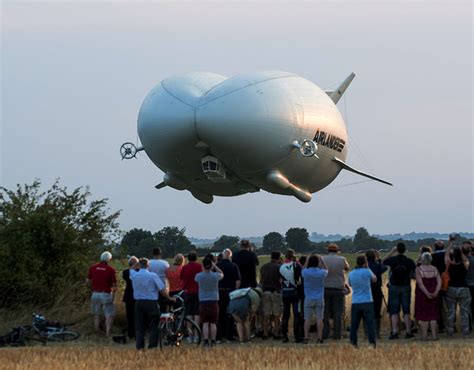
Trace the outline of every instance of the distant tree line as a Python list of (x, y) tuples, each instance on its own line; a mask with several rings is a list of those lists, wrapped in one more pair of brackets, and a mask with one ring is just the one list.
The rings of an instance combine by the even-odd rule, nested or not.
[[(177, 253), (185, 254), (192, 250), (196, 250), (201, 257), (209, 253), (220, 252), (226, 248), (235, 251), (239, 249), (240, 236), (221, 235), (211, 246), (197, 247), (191, 243), (185, 234), (185, 228), (171, 227), (166, 227), (155, 233), (140, 229), (132, 229), (125, 234), (119, 248), (122, 255), (150, 256), (154, 247), (161, 247), (164, 257), (171, 258)], [(269, 254), (273, 251), (284, 251), (290, 247), (299, 253), (324, 253), (329, 241), (316, 242), (310, 241), (308, 230), (304, 228), (292, 227), (283, 235), (274, 231), (270, 232), (265, 235), (261, 246), (254, 245), (255, 252), (260, 255)], [(409, 251), (418, 251), (421, 245), (433, 245), (436, 240), (431, 238), (414, 241), (401, 239), (392, 241), (383, 240), (371, 235), (365, 227), (359, 227), (353, 238), (343, 238), (335, 242), (341, 248), (342, 252), (353, 253), (370, 249), (387, 250), (403, 240)]]

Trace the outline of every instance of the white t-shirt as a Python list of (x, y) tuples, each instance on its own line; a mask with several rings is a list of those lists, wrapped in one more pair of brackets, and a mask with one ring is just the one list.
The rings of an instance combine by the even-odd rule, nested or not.
[(160, 279), (166, 284), (167, 282), (166, 275), (166, 271), (168, 267), (169, 269), (169, 264), (166, 260), (160, 259), (151, 259), (149, 262), (149, 271), (154, 273), (157, 274)]

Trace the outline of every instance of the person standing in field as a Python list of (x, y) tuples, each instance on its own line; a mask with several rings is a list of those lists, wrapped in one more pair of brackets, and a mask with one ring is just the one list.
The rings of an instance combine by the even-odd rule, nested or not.
[(175, 302), (175, 299), (170, 297), (166, 286), (158, 276), (158, 275), (149, 271), (149, 260), (142, 257), (137, 265), (131, 267), (130, 272), (130, 279), (132, 280), (135, 303), (135, 317), (136, 339), (136, 348), (140, 350), (145, 348), (145, 334), (148, 330), (149, 336), (149, 349), (158, 347), (159, 335), (160, 310), (158, 303), (158, 295), (163, 295), (165, 299)]
[(433, 341), (438, 339), (437, 335), (438, 329), (437, 321), (439, 320), (440, 312), (439, 307), (440, 303), (439, 298), (439, 294), (441, 287), (441, 278), (437, 268), (431, 265), (432, 259), (431, 253), (426, 252), (421, 255), (420, 264), (416, 269), (416, 281), (417, 283), (415, 293), (415, 319), (419, 322), (422, 336), (422, 340), (427, 340), (428, 330), (428, 326), (430, 326)]
[(470, 240), (468, 240), (463, 242), (463, 248), (466, 252), (466, 256), (469, 261), (469, 267), (466, 276), (466, 281), (470, 291), (471, 299), (471, 312), (470, 331), (472, 332), (474, 321), (474, 246)]
[(127, 324), (127, 334), (130, 339), (135, 338), (135, 301), (133, 293), (133, 286), (132, 282), (130, 278), (130, 269), (137, 265), (139, 261), (137, 257), (133, 256), (128, 259), (128, 268), (122, 272), (122, 277), (126, 284), (123, 297), (123, 302), (125, 303)]
[(382, 275), (388, 268), (382, 264), (378, 252), (375, 250), (368, 250), (366, 253), (367, 260), (369, 269), (373, 272), (377, 279), (377, 282), (372, 282), (371, 289), (373, 301), (374, 308), (374, 312), (376, 331), (376, 335), (378, 339), (380, 338), (381, 318), (381, 314), (382, 304), (384, 296), (382, 290)]
[(221, 340), (225, 337), (229, 341), (234, 341), (234, 320), (232, 316), (227, 313), (230, 300), (229, 296), (230, 292), (240, 288), (240, 283), (241, 279), (239, 269), (237, 265), (231, 261), (232, 253), (231, 249), (225, 249), (222, 253), (222, 257), (221, 261), (217, 263), (217, 267), (223, 272), (224, 278), (219, 283), (219, 321), (217, 335), (217, 340)]
[[(183, 283), (185, 306), (186, 314), (187, 318), (194, 321), (199, 326), (199, 304), (198, 293), (199, 287), (195, 280), (195, 276), (202, 271), (202, 265), (197, 262), (197, 254), (195, 251), (191, 251), (188, 255), (188, 262), (181, 270), (180, 278)], [(188, 338), (188, 342), (193, 342), (198, 339), (196, 333), (192, 333)], [(192, 326), (188, 329), (192, 330)]]
[(328, 274), (327, 268), (323, 259), (316, 255), (313, 255), (306, 259), (304, 268), (302, 271), (302, 276), (304, 291), (304, 336), (303, 343), (307, 344), (309, 340), (310, 322), (314, 315), (316, 319), (317, 331), (317, 343), (323, 343), (323, 331), (324, 325), (323, 321), (324, 313), (324, 300), (325, 280)]
[(281, 252), (271, 252), (271, 261), (270, 261), (262, 266), (260, 271), (261, 275), (260, 284), (263, 290), (262, 298), (263, 318), (263, 339), (267, 339), (270, 331), (271, 322), (273, 317), (273, 326), (272, 331), (274, 339), (281, 339), (280, 332), (280, 325), (282, 310), (280, 267), (280, 262)]
[(219, 299), (219, 293), (218, 282), (224, 278), (223, 272), (219, 269), (211, 259), (206, 257), (203, 261), (203, 271), (199, 273), (194, 277), (199, 287), (198, 295), (199, 297), (199, 310), (200, 320), (202, 324), (203, 337), (204, 341), (204, 346), (214, 346), (216, 342), (217, 326), (219, 314), (219, 307), (218, 303)]
[(461, 325), (461, 329), (463, 336), (468, 336), (470, 327), (470, 309), (471, 297), (468, 285), (466, 279), (470, 264), (469, 260), (459, 247), (452, 248), (452, 244), (450, 243), (447, 250), (445, 261), (449, 275), (449, 284), (446, 294), (447, 314), (446, 329), (449, 336), (453, 336), (454, 330), (455, 320), (457, 305), (460, 307)]
[(245, 288), (249, 287), (254, 288), (257, 286), (256, 271), (256, 267), (259, 263), (258, 259), (255, 253), (251, 249), (251, 243), (247, 240), (242, 240), (240, 244), (241, 249), (234, 254), (232, 260), (238, 267), (240, 272), (241, 278), (241, 283), (240, 287)]
[[(446, 268), (445, 261), (445, 243), (441, 240), (439, 240), (434, 243), (434, 251), (432, 254), (432, 265), (438, 270), (439, 276), (444, 272)], [(441, 290), (439, 293), (439, 313), (438, 328), (438, 332), (443, 332), (445, 328), (445, 323), (447, 315), (447, 312), (445, 300), (445, 291)]]
[(179, 293), (183, 290), (183, 282), (181, 279), (181, 272), (183, 268), (185, 262), (185, 258), (183, 254), (177, 254), (174, 258), (173, 265), (167, 268), (165, 274), (168, 282), (169, 288), (169, 296), (173, 296)]
[[(304, 302), (305, 298), (304, 291), (304, 280), (302, 276), (302, 274), (300, 278), (300, 283), (297, 287), (298, 303), (298, 309), (299, 315), (298, 326), (299, 324), (298, 332), (300, 333), (301, 337), (301, 341), (303, 341), (304, 335), (304, 326), (305, 322), (304, 317)], [(303, 266), (306, 264), (307, 258), (308, 257), (303, 255), (298, 259), (298, 263), (301, 267), (303, 270)]]
[(369, 343), (375, 347), (376, 343), (375, 334), (376, 336), (373, 299), (371, 289), (371, 284), (375, 283), (377, 279), (376, 275), (368, 268), (367, 258), (363, 255), (357, 257), (356, 264), (356, 268), (350, 272), (348, 278), (352, 291), (351, 321), (350, 336), (351, 345), (358, 346), (358, 340), (357, 335), (361, 319), (363, 319), (366, 326)]
[(344, 292), (345, 286), (345, 271), (349, 271), (350, 266), (345, 257), (337, 255), (340, 251), (339, 247), (334, 243), (330, 243), (327, 248), (328, 254), (322, 258), (328, 271), (328, 274), (325, 280), (324, 301), (324, 325), (323, 338), (325, 339), (329, 338), (330, 326), (330, 317), (333, 317), (334, 327), (334, 339), (338, 340), (342, 338), (342, 331), (345, 301), (345, 296)]
[(287, 249), (284, 263), (280, 265), (281, 285), (281, 290), (283, 307), (282, 326), (282, 330), (283, 342), (286, 343), (289, 341), (288, 334), (288, 326), (292, 310), (293, 312), (293, 333), (295, 342), (301, 342), (302, 333), (299, 332), (300, 324), (299, 325), (300, 315), (298, 307), (298, 293), (297, 288), (300, 283), (301, 273), (302, 268), (296, 261), (295, 251), (292, 249)]
[[(161, 258), (162, 254), (161, 248), (158, 247), (153, 249), (152, 258), (149, 262), (149, 271), (158, 275), (162, 282), (167, 286), (166, 270), (169, 268), (169, 263), (165, 260)], [(159, 295), (159, 303), (161, 312), (166, 312), (167, 307), (167, 303), (163, 296)]]
[(91, 310), (94, 317), (94, 325), (97, 332), (100, 331), (101, 314), (103, 313), (105, 317), (106, 336), (110, 336), (115, 312), (114, 297), (117, 284), (116, 277), (116, 272), (114, 268), (109, 265), (113, 255), (107, 251), (101, 254), (100, 258), (100, 262), (90, 267), (87, 278), (92, 288), (91, 305)]
[(383, 264), (390, 267), (389, 292), (389, 311), (391, 316), (392, 330), (389, 339), (393, 340), (399, 338), (399, 321), (400, 307), (403, 311), (406, 330), (405, 338), (409, 339), (414, 336), (411, 332), (411, 320), (410, 316), (411, 294), (411, 281), (415, 276), (415, 270), (416, 266), (413, 260), (405, 256), (406, 248), (405, 244), (400, 241), (383, 260)]

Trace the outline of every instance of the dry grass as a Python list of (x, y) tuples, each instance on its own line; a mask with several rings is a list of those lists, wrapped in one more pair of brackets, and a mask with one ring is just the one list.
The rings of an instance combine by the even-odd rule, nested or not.
[(263, 345), (239, 346), (220, 346), (214, 349), (192, 348), (166, 348), (162, 351), (152, 350), (139, 352), (128, 346), (124, 348), (107, 346), (95, 347), (82, 344), (78, 345), (19, 348), (9, 348), (0, 350), (0, 368), (5, 369), (73, 369), (137, 368), (184, 369), (188, 370), (203, 369), (323, 369), (327, 368), (340, 369), (354, 368), (367, 369), (388, 368), (435, 369), (439, 368), (468, 369), (474, 368), (474, 347), (472, 343), (465, 343), (459, 342), (428, 344), (415, 342), (382, 344), (376, 350), (363, 346), (357, 349), (345, 343), (303, 346), (299, 345), (279, 346)]

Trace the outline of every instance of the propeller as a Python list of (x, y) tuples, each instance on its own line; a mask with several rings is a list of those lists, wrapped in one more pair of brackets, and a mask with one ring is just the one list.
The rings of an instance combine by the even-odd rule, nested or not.
[(136, 158), (136, 156), (138, 152), (143, 150), (143, 146), (138, 148), (132, 143), (130, 142), (126, 142), (122, 144), (120, 148), (120, 152), (122, 159), (129, 159)]

